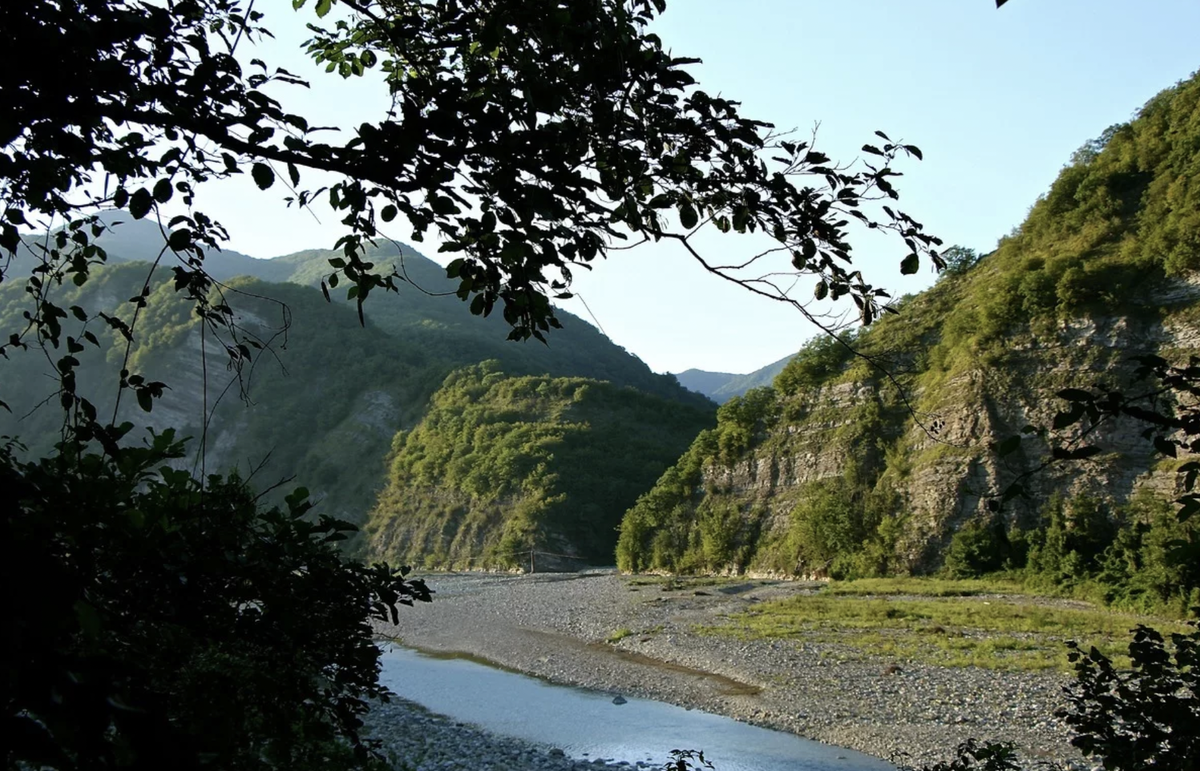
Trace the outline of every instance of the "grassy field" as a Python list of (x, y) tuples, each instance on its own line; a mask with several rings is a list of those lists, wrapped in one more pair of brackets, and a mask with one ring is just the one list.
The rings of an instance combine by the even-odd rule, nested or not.
[(749, 639), (785, 639), (821, 644), (829, 656), (851, 659), (877, 658), (895, 663), (914, 662), (960, 667), (971, 666), (1011, 670), (1070, 669), (1065, 642), (1072, 639), (1097, 648), (1123, 667), (1131, 629), (1139, 623), (1154, 627), (1165, 633), (1188, 631), (1179, 621), (1137, 616), (1022, 592), (1018, 586), (1000, 582), (923, 579), (874, 579), (850, 582), (835, 582), (816, 594), (759, 604), (747, 611), (728, 617), (724, 623), (696, 630), (705, 633)]

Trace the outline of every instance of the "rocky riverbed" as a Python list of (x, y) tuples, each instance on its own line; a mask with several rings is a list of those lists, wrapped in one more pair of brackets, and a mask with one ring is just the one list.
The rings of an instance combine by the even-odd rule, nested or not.
[[(885, 758), (924, 764), (946, 759), (957, 744), (969, 738), (1015, 741), (1025, 758), (1084, 766), (1069, 744), (1066, 727), (1051, 714), (1062, 701), (1063, 675), (1051, 672), (1010, 672), (901, 663), (842, 656), (829, 645), (808, 641), (744, 640), (696, 633), (695, 629), (762, 601), (817, 590), (815, 584), (750, 581), (681, 593), (661, 584), (640, 584), (612, 573), (510, 575), (509, 574), (433, 574), (425, 578), (436, 594), (434, 603), (404, 610), (399, 627), (378, 630), (411, 646), (433, 651), (462, 653), (559, 683), (648, 698), (700, 709)], [(509, 742), (516, 752), (531, 752), (528, 763), (499, 763), (504, 768), (544, 769), (543, 763), (572, 765), (570, 760)], [(416, 766), (426, 771), (452, 769), (435, 763)]]
[(384, 753), (393, 768), (405, 771), (641, 771), (656, 765), (648, 762), (617, 763), (607, 758), (573, 759), (557, 748), (540, 746), (494, 734), (431, 712), (412, 702), (394, 698), (387, 703), (375, 705), (367, 719), (366, 730), (372, 737), (381, 740)]

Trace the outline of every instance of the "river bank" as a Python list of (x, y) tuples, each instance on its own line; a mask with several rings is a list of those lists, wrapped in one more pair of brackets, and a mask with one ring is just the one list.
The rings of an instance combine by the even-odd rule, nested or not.
[(1014, 741), (1028, 759), (1079, 763), (1079, 755), (1069, 746), (1066, 727), (1051, 714), (1061, 702), (1065, 676), (1056, 672), (1014, 672), (844, 658), (827, 644), (802, 640), (745, 640), (696, 633), (697, 629), (759, 602), (817, 590), (816, 585), (793, 582), (745, 582), (683, 593), (660, 583), (638, 583), (611, 573), (587, 574), (433, 574), (425, 578), (436, 594), (434, 604), (404, 610), (399, 627), (378, 630), (423, 650), (471, 656), (555, 682), (659, 700), (700, 709), (888, 759), (908, 757), (907, 762), (923, 764), (946, 759), (957, 744), (969, 738)]
[(544, 747), (516, 739), (503, 737), (434, 713), (410, 701), (393, 698), (390, 702), (374, 705), (366, 718), (365, 733), (381, 742), (383, 752), (392, 768), (407, 771), (641, 771), (662, 765), (646, 762), (611, 764), (607, 758), (573, 759), (557, 748)]

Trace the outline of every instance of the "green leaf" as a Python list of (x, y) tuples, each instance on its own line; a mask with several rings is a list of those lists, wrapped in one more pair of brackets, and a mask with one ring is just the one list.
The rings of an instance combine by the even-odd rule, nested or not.
[(275, 180), (275, 174), (271, 168), (265, 164), (257, 161), (252, 167), (251, 174), (256, 184), (261, 190), (265, 190), (271, 187)]
[(153, 400), (151, 392), (147, 387), (136, 391), (137, 400), (141, 409), (146, 412), (151, 412), (153, 407)]
[(1088, 401), (1092, 401), (1092, 394), (1081, 389), (1067, 388), (1060, 391), (1056, 394), (1058, 398), (1073, 402)]
[(902, 260), (900, 268), (902, 275), (911, 275), (916, 273), (919, 267), (919, 256), (915, 253), (911, 253)]
[(381, 213), (381, 217), (384, 222), (390, 222), (394, 220), (399, 212), (396, 206), (389, 204), (382, 209)]
[(330, 11), (332, 7), (332, 0), (318, 0), (316, 7), (316, 15), (320, 18), (324, 18)]
[(815, 299), (819, 301), (824, 300), (828, 294), (829, 288), (827, 282), (823, 281), (818, 282), (814, 290)]
[(678, 210), (681, 224), (685, 229), (690, 230), (697, 226), (698, 220), (698, 215), (695, 209), (690, 202), (685, 201), (680, 204)]

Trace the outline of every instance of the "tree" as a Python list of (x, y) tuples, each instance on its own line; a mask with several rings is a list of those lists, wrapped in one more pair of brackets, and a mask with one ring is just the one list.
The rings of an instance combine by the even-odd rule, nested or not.
[(975, 250), (959, 246), (952, 246), (940, 253), (945, 265), (942, 275), (949, 275), (953, 276), (965, 273), (977, 264), (982, 257)]
[(370, 620), (397, 622), (397, 606), (431, 599), (425, 585), (385, 566), (348, 563), (336, 546), (353, 527), (326, 517), (312, 518), (302, 489), (288, 498), (288, 509), (263, 510), (241, 480), (212, 477), (201, 481), (166, 464), (183, 456), (182, 445), (167, 431), (144, 447), (122, 448), (109, 455), (80, 452), (77, 446), (36, 462), (18, 461), (12, 444), (0, 447), (0, 484), (4, 491), (0, 545), (6, 587), (1, 730), (5, 737), (4, 768), (185, 768), (262, 769), (327, 768), (332, 756), (348, 765), (370, 761), (371, 747), (358, 732), (368, 699), (384, 698)]
[(1071, 742), (1086, 755), (1100, 758), (1108, 771), (1132, 771), (1149, 768), (1184, 771), (1200, 764), (1200, 622), (1192, 622), (1196, 628), (1187, 634), (1172, 634), (1170, 647), (1157, 631), (1143, 626), (1137, 628), (1128, 649), (1133, 669), (1120, 672), (1095, 647), (1085, 653), (1073, 642), (1069, 656), (1076, 668), (1076, 681), (1069, 690), (1068, 707), (1058, 713), (1076, 733)]
[[(380, 275), (363, 256), (363, 243), (381, 236), (378, 228), (401, 217), (418, 241), (433, 228), (456, 259), (447, 268), (474, 314), (501, 309), (516, 338), (541, 337), (557, 323), (549, 299), (568, 297), (572, 270), (589, 266), (616, 243), (669, 239), (682, 243), (706, 270), (816, 318), (771, 277), (783, 270), (815, 279), (817, 299), (850, 297), (867, 324), (886, 308), (887, 292), (868, 283), (851, 262), (850, 222), (893, 231), (904, 245), (903, 273), (916, 272), (923, 256), (941, 267), (934, 239), (910, 215), (871, 201), (896, 199), (894, 162), (902, 155), (921, 156), (918, 148), (888, 139), (862, 146), (865, 160), (839, 165), (811, 145), (741, 115), (736, 103), (702, 91), (685, 69), (695, 61), (671, 56), (646, 26), (664, 7), (664, 0), (473, 0), (469, 2), (318, 0), (308, 52), (342, 78), (379, 71), (394, 103), (384, 120), (361, 125), (344, 144), (321, 141), (315, 117), (290, 114), (274, 94), (300, 79), (247, 54), (246, 48), (268, 33), (262, 13), (237, 0), (72, 0), (9, 5), (0, 11), (0, 28), (26, 49), (52, 52), (39, 67), (9, 68), (0, 78), (0, 94), (9, 108), (0, 126), (0, 246), (12, 256), (21, 248), (21, 227), (67, 225), (35, 251), (41, 264), (29, 281), (31, 308), (28, 328), (0, 345), (0, 352), (32, 341), (69, 349), (59, 363), (71, 401), (72, 349), (89, 339), (63, 340), (65, 309), (55, 306), (50, 289), (59, 280), (86, 281), (90, 268), (107, 257), (92, 241), (103, 227), (86, 216), (104, 207), (124, 208), (140, 219), (177, 198), (190, 210), (164, 224), (165, 248), (184, 259), (174, 278), (209, 324), (228, 333), (229, 310), (203, 272), (204, 256), (227, 235), (199, 206), (202, 182), (248, 173), (261, 189), (288, 185), (291, 203), (302, 207), (321, 197), (343, 216), (344, 233), (323, 289), (348, 285), (347, 296), (361, 305), (374, 290), (395, 289), (402, 275)], [(760, 233), (770, 245), (733, 264), (705, 259), (691, 237), (705, 225), (727, 233)], [(120, 385), (148, 403), (162, 389), (126, 375)], [(314, 171), (332, 173), (337, 181), (313, 190), (301, 184)], [(226, 346), (237, 364), (253, 353), (245, 341), (230, 339)], [(80, 308), (81, 318), (130, 332), (131, 320), (93, 318)]]

